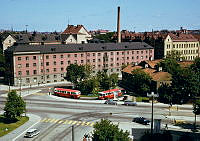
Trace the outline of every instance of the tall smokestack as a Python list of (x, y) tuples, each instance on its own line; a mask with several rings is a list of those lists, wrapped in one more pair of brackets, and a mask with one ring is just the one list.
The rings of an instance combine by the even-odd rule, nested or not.
[(117, 24), (117, 35), (118, 39), (117, 42), (120, 43), (121, 43), (121, 38), (120, 25), (120, 7), (118, 7), (118, 11)]

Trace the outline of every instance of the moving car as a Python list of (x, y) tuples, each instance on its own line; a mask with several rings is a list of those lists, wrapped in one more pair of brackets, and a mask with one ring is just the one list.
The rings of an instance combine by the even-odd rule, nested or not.
[(106, 100), (104, 104), (106, 104), (117, 105), (117, 101), (114, 101), (113, 99), (110, 99)]
[(127, 101), (124, 101), (124, 105), (131, 106), (137, 106), (137, 103), (129, 100), (125, 100)]
[(133, 118), (133, 122), (139, 123), (142, 124), (147, 125), (151, 122), (149, 120), (143, 117), (135, 117), (137, 118)]
[(39, 134), (41, 132), (36, 129), (29, 129), (26, 133), (24, 137), (31, 138)]

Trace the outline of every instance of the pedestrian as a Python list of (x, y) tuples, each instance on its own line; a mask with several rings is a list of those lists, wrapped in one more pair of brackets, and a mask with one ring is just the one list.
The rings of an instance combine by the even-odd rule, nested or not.
[(165, 129), (168, 129), (168, 124), (166, 122), (165, 127)]

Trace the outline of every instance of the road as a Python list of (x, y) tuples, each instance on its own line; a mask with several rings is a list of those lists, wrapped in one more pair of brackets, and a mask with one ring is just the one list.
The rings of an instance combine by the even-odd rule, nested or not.
[[(72, 125), (74, 126), (75, 136), (75, 141), (78, 141), (82, 139), (83, 135), (88, 133), (92, 131), (92, 127), (95, 122), (101, 120), (99, 119), (105, 118), (117, 123), (130, 123), (129, 128), (130, 126), (129, 132), (132, 127), (140, 127), (149, 128), (149, 125), (139, 125), (136, 123), (131, 122), (133, 118), (139, 116), (143, 116), (150, 119), (151, 115), (151, 106), (135, 106), (113, 105), (108, 105), (99, 103), (89, 102), (91, 101), (85, 102), (80, 101), (82, 100), (76, 101), (66, 101), (66, 98), (58, 98), (54, 96), (48, 96), (48, 88), (40, 88), (41, 92), (30, 95), (24, 97), (27, 105), (27, 113), (35, 114), (41, 117), (41, 121), (33, 127), (40, 130), (40, 134), (32, 139), (23, 138), (23, 135), (16, 140), (19, 141), (24, 141), (28, 140), (35, 141), (70, 141), (72, 140), (71, 136), (72, 132)], [(155, 103), (154, 114), (154, 118), (161, 118), (165, 122), (170, 122), (164, 117), (168, 114), (168, 110), (166, 107), (158, 106), (157, 107)], [(172, 115), (177, 116), (182, 116), (193, 117), (192, 110), (188, 109), (182, 109), (181, 112), (176, 111), (172, 111)], [(1, 97), (0, 106), (2, 109), (6, 99)]]

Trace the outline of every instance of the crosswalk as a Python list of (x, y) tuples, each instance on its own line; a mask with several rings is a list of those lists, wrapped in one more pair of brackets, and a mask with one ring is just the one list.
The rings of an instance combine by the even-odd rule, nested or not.
[(62, 124), (77, 125), (83, 126), (87, 126), (94, 127), (92, 126), (96, 123), (92, 122), (82, 121), (68, 120), (57, 119), (49, 118), (43, 118), (43, 120), (42, 118), (40, 122), (47, 123), (51, 123)]

